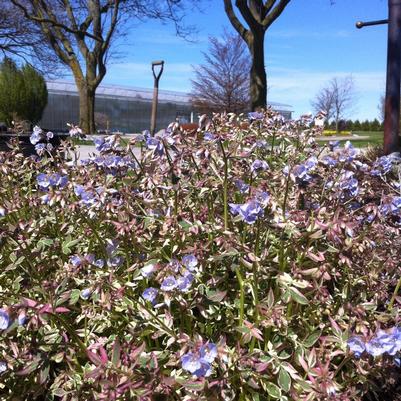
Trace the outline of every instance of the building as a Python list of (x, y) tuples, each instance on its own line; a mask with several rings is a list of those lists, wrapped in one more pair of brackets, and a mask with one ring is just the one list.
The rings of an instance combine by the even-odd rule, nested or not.
[[(140, 132), (149, 128), (153, 94), (153, 89), (149, 89), (108, 85), (100, 85), (96, 91), (95, 114), (96, 123), (99, 129), (131, 133)], [(67, 124), (78, 124), (79, 118), (79, 101), (77, 88), (74, 82), (64, 81), (47, 81), (48, 93), (48, 102), (39, 126), (47, 130), (58, 131), (64, 131), (68, 129)], [(177, 119), (181, 122), (186, 123), (196, 120), (196, 114), (192, 106), (189, 95), (185, 93), (165, 90), (159, 90), (157, 119), (156, 130), (164, 128)], [(286, 118), (291, 119), (291, 106), (278, 103), (269, 104)]]

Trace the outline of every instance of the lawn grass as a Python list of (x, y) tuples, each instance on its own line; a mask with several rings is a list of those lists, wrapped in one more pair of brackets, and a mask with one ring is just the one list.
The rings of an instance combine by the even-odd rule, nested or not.
[[(360, 148), (364, 148), (370, 146), (383, 146), (383, 132), (367, 131), (354, 131), (353, 134), (354, 134), (365, 137), (369, 137), (370, 138), (362, 139), (349, 139), (350, 142), (356, 147)], [(324, 142), (323, 140), (323, 136), (319, 141), (323, 143), (330, 140), (329, 138), (324, 138)], [(346, 140), (340, 140), (340, 144), (343, 145), (348, 141)]]

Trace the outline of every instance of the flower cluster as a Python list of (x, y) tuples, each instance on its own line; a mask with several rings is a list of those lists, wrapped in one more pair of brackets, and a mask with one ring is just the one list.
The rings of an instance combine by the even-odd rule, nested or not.
[(356, 357), (360, 357), (364, 352), (371, 355), (371, 356), (376, 357), (386, 354), (391, 356), (395, 356), (401, 349), (401, 328), (397, 327), (394, 327), (386, 331), (379, 330), (376, 335), (366, 342), (359, 336), (353, 336), (349, 339), (347, 343), (350, 350), (354, 353)]
[(82, 161), (82, 165), (87, 165), (92, 164), (98, 167), (103, 168), (113, 173), (120, 169), (134, 169), (138, 167), (136, 162), (133, 158), (129, 156), (109, 155), (101, 155), (97, 156), (92, 156)]
[(93, 140), (96, 150), (100, 152), (101, 153), (110, 151), (118, 149), (119, 145), (117, 135), (109, 135), (111, 136), (102, 137), (98, 137)]
[[(173, 291), (188, 292), (190, 289), (195, 277), (194, 273), (198, 265), (198, 260), (193, 254), (189, 254), (182, 257), (181, 264), (178, 260), (174, 259), (166, 266), (166, 270), (172, 274), (165, 275), (161, 283), (160, 288), (163, 291), (168, 293)], [(153, 287), (148, 287), (142, 294), (143, 298), (154, 304), (155, 304), (158, 293), (157, 289)], [(157, 268), (154, 264), (149, 264), (144, 266), (141, 272), (144, 277), (150, 278)]]
[(293, 180), (300, 185), (305, 185), (311, 182), (312, 178), (310, 174), (316, 167), (318, 163), (317, 157), (313, 156), (312, 156), (303, 163), (295, 166), (292, 169), (290, 174)]
[(68, 183), (68, 177), (64, 175), (64, 176), (58, 173), (47, 174), (41, 173), (37, 175), (37, 182), (38, 186), (42, 191), (46, 191), (51, 188), (64, 188)]
[(218, 354), (216, 345), (210, 342), (202, 345), (183, 355), (181, 358), (182, 367), (193, 375), (197, 377), (209, 377), (212, 373), (211, 365), (214, 361)]
[(384, 176), (390, 172), (393, 166), (393, 162), (391, 158), (387, 156), (382, 156), (375, 161), (372, 167), (371, 174), (371, 175), (376, 176)]
[(53, 132), (48, 131), (50, 132), (45, 133), (40, 127), (36, 126), (35, 126), (32, 133), (30, 137), (30, 141), (34, 146), (35, 144), (35, 149), (38, 155), (41, 156), (47, 151), (50, 152), (54, 149), (53, 148), (52, 144), (47, 141), (50, 141), (54, 136)]

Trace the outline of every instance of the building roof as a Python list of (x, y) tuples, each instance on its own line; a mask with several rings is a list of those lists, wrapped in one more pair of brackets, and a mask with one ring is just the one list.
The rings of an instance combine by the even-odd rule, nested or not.
[[(120, 99), (122, 100), (127, 99), (147, 101), (152, 101), (153, 97), (153, 89), (134, 87), (111, 85), (106, 85), (102, 84), (96, 89), (96, 97), (107, 98)], [(55, 80), (46, 81), (49, 94), (63, 94), (78, 95), (78, 91), (76, 85), (73, 81)], [(188, 93), (175, 91), (163, 90), (159, 90), (158, 101), (164, 103), (189, 104), (191, 98)], [(274, 102), (268, 102), (271, 107), (275, 110), (286, 111), (292, 111), (292, 106), (290, 105)]]

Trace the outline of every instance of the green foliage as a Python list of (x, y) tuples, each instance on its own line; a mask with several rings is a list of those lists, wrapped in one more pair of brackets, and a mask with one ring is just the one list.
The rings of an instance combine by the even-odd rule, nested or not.
[(26, 120), (34, 124), (38, 123), (42, 116), (45, 107), (47, 103), (48, 95), (45, 80), (32, 66), (26, 65), (20, 69), (12, 60), (5, 58), (0, 66), (0, 119), (10, 125), (12, 120)]

